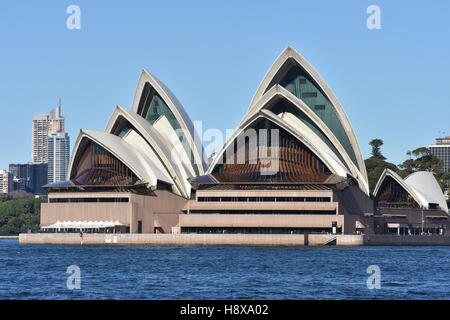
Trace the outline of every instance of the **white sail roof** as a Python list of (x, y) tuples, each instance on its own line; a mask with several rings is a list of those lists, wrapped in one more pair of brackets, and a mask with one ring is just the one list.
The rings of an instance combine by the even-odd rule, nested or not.
[(429, 172), (422, 171), (413, 173), (403, 179), (395, 172), (389, 169), (385, 169), (381, 175), (374, 190), (374, 195), (377, 197), (379, 193), (381, 186), (386, 178), (390, 177), (396, 181), (403, 189), (407, 191), (420, 207), (429, 209), (431, 204), (437, 204), (440, 209), (448, 213), (448, 207), (445, 198), (441, 189), (433, 174)]

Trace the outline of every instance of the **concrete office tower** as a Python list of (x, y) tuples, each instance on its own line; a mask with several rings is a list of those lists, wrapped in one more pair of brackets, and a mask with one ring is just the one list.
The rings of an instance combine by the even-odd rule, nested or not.
[(35, 164), (48, 163), (48, 138), (49, 134), (56, 134), (64, 132), (65, 119), (61, 115), (61, 105), (52, 110), (48, 115), (37, 115), (33, 117), (32, 132), (32, 163)]
[(32, 130), (32, 163), (39, 164), (47, 162), (47, 148), (48, 126), (48, 115), (37, 115), (33, 117), (32, 123), (33, 121)]
[(8, 193), (12, 191), (12, 186), (13, 178), (11, 174), (7, 171), (3, 170), (0, 169), (0, 193)]
[(442, 161), (442, 166), (441, 170), (444, 172), (449, 172), (450, 170), (450, 136), (447, 136), (443, 138), (437, 138), (436, 141), (435, 145), (430, 145), (429, 148), (432, 155), (435, 156)]
[(50, 134), (48, 137), (48, 183), (54, 183), (58, 182), (65, 181), (66, 177), (67, 169), (69, 161), (70, 145), (70, 141), (69, 137), (67, 133), (58, 133), (54, 134)]
[(60, 133), (65, 131), (65, 119), (61, 114), (61, 101), (58, 106), (50, 112), (49, 117), (48, 133), (51, 134), (55, 134)]
[(47, 163), (39, 164), (25, 163), (27, 164), (9, 164), (9, 171), (13, 178), (12, 186), (12, 190), (17, 191), (22, 191), (38, 195), (47, 193), (41, 187), (47, 184)]

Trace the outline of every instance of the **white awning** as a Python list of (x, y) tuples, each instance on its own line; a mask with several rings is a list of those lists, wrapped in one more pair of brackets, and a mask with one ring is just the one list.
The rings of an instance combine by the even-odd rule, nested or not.
[(42, 226), (41, 229), (91, 229), (108, 228), (118, 226), (124, 226), (124, 224), (123, 224), (118, 221), (61, 221), (57, 221), (57, 222), (51, 225), (46, 226)]
[(357, 219), (355, 222), (355, 228), (360, 229), (366, 228), (365, 227), (365, 225), (359, 221)]

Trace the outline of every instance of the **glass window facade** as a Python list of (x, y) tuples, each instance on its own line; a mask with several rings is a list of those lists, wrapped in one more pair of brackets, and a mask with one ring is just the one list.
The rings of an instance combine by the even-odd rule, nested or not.
[[(247, 138), (244, 145), (239, 147), (243, 149), (240, 153), (245, 154), (243, 161), (238, 160), (238, 149), (237, 143), (238, 137), (233, 141), (231, 146), (223, 155), (222, 164), (217, 165), (214, 169), (212, 173), (217, 180), (221, 182), (324, 182), (332, 175), (331, 171), (326, 166), (308, 147), (285, 130), (267, 119), (262, 119), (248, 128), (255, 129), (259, 142), (260, 129), (267, 130), (268, 136), (268, 141), (271, 141), (270, 135), (273, 130), (278, 130), (279, 140), (277, 146), (256, 146), (257, 150), (254, 154), (258, 155), (257, 159), (253, 159), (250, 150), (252, 146)], [(262, 174), (263, 168), (268, 162), (274, 160), (278, 161), (276, 171), (272, 174)], [(260, 157), (260, 148), (267, 148), (267, 158)], [(234, 149), (234, 153), (230, 155), (228, 153)], [(264, 156), (266, 152), (261, 152)]]
[(131, 125), (126, 125), (122, 127), (120, 131), (117, 135), (122, 138), (126, 135), (133, 129)]
[(197, 201), (200, 202), (331, 202), (331, 197), (198, 197)]
[(379, 207), (405, 208), (417, 208), (420, 206), (409, 193), (395, 180), (391, 177), (387, 176), (382, 183), (378, 192), (377, 196)]
[(145, 118), (152, 126), (161, 116), (165, 116), (168, 121), (174, 130), (177, 132), (180, 142), (182, 142), (184, 148), (187, 154), (190, 158), (191, 163), (196, 175), (199, 175), (198, 169), (195, 163), (195, 159), (192, 151), (190, 147), (184, 131), (175, 116), (166, 103), (156, 91), (149, 83), (146, 83), (143, 90), (139, 104), (138, 109), (138, 114)]
[[(143, 136), (128, 120), (123, 117), (119, 117), (119, 118), (115, 127), (112, 131), (112, 135), (113, 134), (122, 138), (130, 132), (134, 132), (140, 136), (145, 140), (146, 140)], [(157, 157), (160, 162), (169, 173), (170, 171), (167, 167), (166, 163), (161, 159), (160, 155), (156, 151), (152, 145), (148, 144), (148, 145), (152, 150)]]
[(442, 165), (441, 170), (444, 172), (450, 172), (450, 144), (448, 145), (440, 145), (430, 146), (430, 153), (437, 158), (442, 161)]
[(290, 215), (288, 214), (297, 215), (301, 214), (304, 215), (336, 215), (336, 211), (332, 210), (216, 210), (190, 210), (189, 213), (192, 214), (244, 214), (267, 215)]
[(129, 202), (129, 198), (122, 198), (118, 197), (120, 198), (53, 198), (49, 199), (49, 203), (109, 203), (113, 202), (114, 203), (119, 202), (123, 203), (124, 202)]
[[(332, 228), (294, 228), (261, 227), (260, 227), (181, 227), (181, 233), (214, 233), (223, 234), (227, 233), (234, 234), (300, 234), (311, 233), (309, 234), (332, 233)], [(342, 228), (337, 228), (337, 233), (342, 233)]]
[(330, 129), (342, 145), (355, 165), (359, 168), (354, 150), (338, 116), (335, 109), (331, 103), (311, 77), (309, 77), (305, 71), (301, 69), (298, 65), (293, 65), (279, 83), (280, 84), (304, 102)]
[(77, 165), (71, 173), (71, 181), (77, 185), (92, 185), (125, 186), (135, 185), (139, 180), (135, 174), (125, 165), (111, 153), (96, 143), (86, 138), (84, 138), (80, 145), (79, 151), (75, 160)]
[(338, 158), (346, 167), (350, 171), (340, 152), (336, 148), (335, 146), (318, 126), (304, 113), (287, 100), (283, 98), (268, 109), (276, 114), (279, 114), (283, 112), (288, 112), (294, 115), (313, 131), (321, 140), (327, 144), (327, 145), (334, 153)]

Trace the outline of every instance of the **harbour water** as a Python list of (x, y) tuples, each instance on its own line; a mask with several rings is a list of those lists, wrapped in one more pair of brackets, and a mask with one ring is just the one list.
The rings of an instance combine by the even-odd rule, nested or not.
[[(450, 299), (450, 247), (290, 247), (201, 246), (93, 246), (43, 245), (19, 245), (18, 239), (0, 239), (0, 299), (302, 299)], [(66, 283), (71, 274), (66, 273), (68, 266), (78, 266), (80, 271), (80, 289), (70, 290)], [(380, 289), (369, 289), (366, 282), (372, 274), (367, 273), (367, 268), (374, 265), (380, 267)]]

